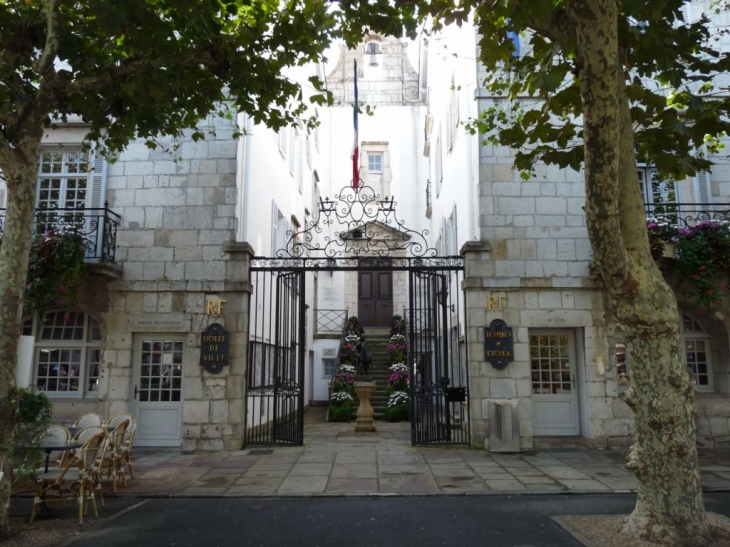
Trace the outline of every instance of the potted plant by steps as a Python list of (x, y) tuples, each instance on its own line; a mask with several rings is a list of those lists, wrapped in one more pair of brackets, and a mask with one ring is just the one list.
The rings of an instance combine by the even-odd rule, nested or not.
[(400, 391), (396, 391), (392, 393), (388, 402), (388, 408), (385, 415), (386, 421), (391, 422), (409, 421), (410, 407), (410, 397), (406, 392)]
[(408, 367), (403, 363), (395, 363), (389, 367), (391, 371), (391, 375), (388, 381), (388, 394), (390, 395), (388, 403), (388, 408), (385, 414), (385, 419), (390, 422), (406, 421), (409, 420), (410, 408), (410, 398), (409, 394), (410, 386), (410, 377)]
[(350, 393), (344, 391), (333, 392), (330, 399), (330, 421), (343, 422), (351, 421), (354, 399)]

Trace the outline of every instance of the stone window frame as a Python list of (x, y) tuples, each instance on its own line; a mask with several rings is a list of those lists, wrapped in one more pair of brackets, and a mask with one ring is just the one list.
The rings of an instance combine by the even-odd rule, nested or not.
[[(25, 320), (22, 334), (34, 336), (33, 365), (33, 385), (52, 399), (67, 399), (98, 398), (101, 379), (102, 358), (101, 360), (102, 342), (101, 332), (99, 324), (91, 315), (80, 310), (69, 311), (62, 308), (48, 308)], [(48, 374), (38, 377), (41, 370), (41, 355), (53, 352), (78, 351), (80, 359), (77, 381), (79, 386), (77, 390), (71, 389), (71, 382), (67, 381), (67, 390), (48, 390), (40, 383), (44, 377), (48, 380), (52, 377)], [(71, 333), (67, 318), (72, 314), (83, 316), (81, 337), (73, 339), (65, 337), (65, 333)], [(46, 324), (46, 317), (50, 321), (51, 317), (64, 317), (62, 325)], [(53, 333), (59, 331), (61, 338), (54, 338)], [(59, 379), (61, 365), (59, 365)]]
[[(383, 153), (379, 151), (367, 151), (367, 173), (378, 173), (382, 174), (383, 170)], [(379, 167), (375, 165), (379, 163)], [(377, 159), (379, 161), (374, 161)]]
[[(360, 172), (365, 171), (364, 181), (366, 186), (371, 186), (376, 193), (383, 197), (389, 196), (391, 192), (392, 172), (391, 162), (392, 160), (388, 141), (362, 141), (361, 145), (360, 162)], [(381, 171), (369, 171), (369, 163), (370, 154), (381, 154)]]

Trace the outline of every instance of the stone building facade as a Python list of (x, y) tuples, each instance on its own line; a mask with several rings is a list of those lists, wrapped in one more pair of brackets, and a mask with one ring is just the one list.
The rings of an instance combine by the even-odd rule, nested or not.
[[(420, 38), (418, 72), (408, 60), (408, 44), (372, 35), (358, 50), (344, 51), (326, 77), (340, 103), (319, 110), (320, 128), (308, 132), (303, 126), (274, 132), (239, 118), (247, 134), (236, 141), (233, 122), (212, 115), (199, 125), (207, 140), (181, 139), (154, 150), (135, 142), (113, 163), (104, 166), (103, 201), (121, 219), (115, 242), (116, 264), (93, 264), (81, 308), (68, 325), (55, 309), (28, 320), (24, 333), (35, 337), (33, 382), (51, 396), (57, 421), (70, 422), (83, 412), (112, 413), (129, 409), (139, 415), (138, 445), (178, 446), (187, 451), (240, 448), (244, 440), (248, 351), (251, 342), (249, 304), (253, 290), (249, 267), (253, 256), (271, 256), (287, 242), (286, 234), (312, 225), (320, 196), (332, 196), (349, 183), (352, 124), (352, 62), (358, 59), (361, 102), (378, 105), (373, 116), (361, 116), (361, 179), (397, 200), (407, 227), (428, 234), (428, 242), (443, 255), (462, 254), (465, 260), (464, 296), (467, 323), (458, 329), (459, 350), (468, 345), (468, 406), (472, 445), (491, 448), (496, 427), (489, 419), (495, 403), (514, 403), (520, 450), (557, 445), (621, 446), (631, 442), (633, 415), (620, 397), (631, 377), (618, 325), (611, 315), (602, 286), (590, 273), (591, 253), (583, 214), (584, 184), (582, 172), (540, 165), (526, 182), (512, 169), (513, 151), (484, 143), (464, 130), (463, 123), (497, 100), (478, 85), (487, 75), (473, 60), (478, 38), (468, 26)], [(724, 298), (718, 314), (702, 314), (673, 278), (683, 316), (682, 341), (694, 370), (699, 441), (709, 447), (730, 447), (730, 300)], [(315, 325), (315, 309), (344, 310), (356, 315), (358, 282), (356, 272), (313, 273), (307, 289), (307, 325)], [(719, 164), (702, 180), (679, 181), (679, 200), (725, 211), (730, 203), (730, 165)], [(327, 400), (324, 351), (337, 349), (333, 339), (313, 340), (310, 328), (306, 345), (306, 403)], [(513, 329), (514, 360), (500, 371), (484, 358), (484, 330), (497, 318)], [(230, 363), (214, 375), (200, 366), (202, 332), (215, 323), (228, 330)], [(83, 140), (83, 125), (70, 125), (49, 133), (44, 148), (64, 165)], [(405, 308), (408, 296), (406, 274), (393, 272), (395, 314)], [(62, 370), (76, 372), (73, 382), (58, 381)], [(72, 179), (64, 170), (61, 185)], [(636, 168), (650, 174), (651, 165)]]

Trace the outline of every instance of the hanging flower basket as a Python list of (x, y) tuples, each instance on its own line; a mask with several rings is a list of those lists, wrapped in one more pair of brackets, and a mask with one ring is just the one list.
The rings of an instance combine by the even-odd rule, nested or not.
[(80, 235), (74, 232), (55, 232), (50, 230), (42, 234), (36, 235), (31, 245), (24, 303), (24, 311), (26, 315), (52, 306), (65, 307), (69, 309), (76, 308), (80, 300), (81, 286), (87, 275), (84, 241)]

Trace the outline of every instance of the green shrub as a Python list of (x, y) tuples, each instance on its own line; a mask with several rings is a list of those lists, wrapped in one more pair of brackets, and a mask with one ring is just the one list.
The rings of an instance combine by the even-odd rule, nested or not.
[(403, 404), (398, 404), (390, 407), (386, 410), (385, 417), (386, 421), (391, 422), (409, 421), (409, 406), (408, 402)]
[(19, 389), (14, 389), (10, 396), (14, 399), (15, 413), (14, 419), (15, 427), (14, 443), (12, 449), (15, 473), (13, 479), (14, 485), (31, 477), (35, 469), (43, 459), (45, 452), (39, 448), (26, 448), (42, 435), (51, 423), (52, 405), (45, 393)]
[(330, 407), (330, 421), (340, 422), (344, 422), (349, 421), (352, 417), (352, 405), (353, 405), (352, 401), (342, 401), (340, 402), (331, 402)]

